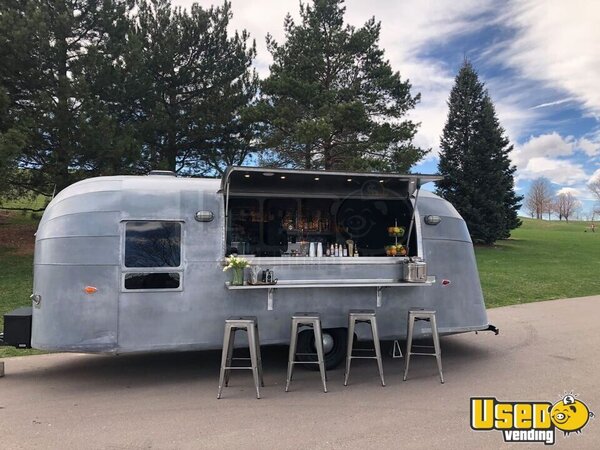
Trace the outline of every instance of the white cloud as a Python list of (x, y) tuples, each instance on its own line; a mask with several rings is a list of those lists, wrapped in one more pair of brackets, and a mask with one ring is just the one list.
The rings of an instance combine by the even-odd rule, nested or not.
[(531, 109), (533, 110), (543, 108), (551, 107), (560, 105), (566, 103), (570, 102), (574, 99), (572, 98), (564, 98), (566, 99), (562, 99), (554, 101), (544, 103), (536, 105), (530, 108)]
[(503, 50), (496, 53), (496, 61), (518, 70), (521, 75), (529, 79), (542, 81), (549, 87), (568, 93), (579, 101), (591, 115), (600, 118), (600, 48), (597, 44), (600, 40), (600, 28), (597, 23), (600, 16), (600, 1), (572, 0), (568, 2), (561, 0), (515, 0), (510, 3), (509, 11), (504, 18), (504, 23), (515, 30), (516, 38), (509, 41)]
[(556, 195), (565, 194), (569, 194), (569, 193), (576, 197), (580, 195), (581, 193), (579, 189), (571, 187), (563, 187), (556, 192)]
[(557, 195), (561, 193), (570, 193), (580, 201), (585, 202), (592, 202), (596, 199), (585, 183), (581, 184), (574, 186), (568, 187), (564, 187), (560, 189), (556, 192)]
[(541, 156), (537, 156), (529, 159), (525, 165), (518, 172), (518, 180), (535, 179), (539, 177), (544, 177), (556, 184), (563, 186), (572, 186), (584, 182), (589, 177), (581, 165), (570, 161), (553, 159)]
[(549, 158), (569, 156), (573, 154), (575, 148), (575, 144), (572, 137), (564, 138), (554, 131), (553, 133), (532, 137), (524, 144), (516, 148), (511, 155), (512, 161), (519, 168), (523, 167), (532, 159), (542, 157)]
[(596, 182), (600, 181), (600, 169), (599, 169), (595, 171), (590, 178), (589, 177), (588, 183)]
[(577, 147), (590, 157), (600, 154), (600, 142), (594, 142), (586, 138), (580, 138), (577, 143)]

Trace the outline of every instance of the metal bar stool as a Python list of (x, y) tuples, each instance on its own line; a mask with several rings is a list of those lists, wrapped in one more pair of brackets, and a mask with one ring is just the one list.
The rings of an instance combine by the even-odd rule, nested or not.
[[(230, 374), (231, 370), (252, 370), (256, 391), (256, 397), (260, 399), (260, 386), (264, 387), (261, 352), (259, 339), (257, 318), (253, 316), (233, 316), (226, 319), (219, 382), (217, 398), (221, 397), (223, 385), (228, 386)], [(235, 333), (238, 331), (247, 331), (250, 358), (233, 357), (234, 346), (235, 342)], [(233, 366), (234, 360), (250, 360), (250, 366)]]
[[(353, 359), (376, 359), (382, 386), (385, 386), (382, 363), (380, 344), (375, 312), (374, 310), (350, 310), (348, 317), (348, 331), (346, 363), (346, 368), (345, 372), (344, 385), (347, 386), (350, 371), (351, 361)], [(374, 351), (376, 356), (353, 356), (353, 346), (355, 326), (358, 323), (368, 323), (370, 324), (374, 347), (373, 349), (354, 349), (354, 351)]]
[[(294, 364), (318, 364), (319, 366), (324, 392), (327, 392), (322, 332), (320, 314), (316, 313), (299, 312), (292, 315), (291, 330), (291, 335), (288, 362), (288, 367), (285, 391), (288, 392), (293, 373)], [(296, 356), (316, 356), (312, 353), (296, 353), (298, 328), (302, 326), (312, 327), (314, 333), (317, 361), (300, 361), (296, 360)]]
[[(423, 308), (411, 308), (408, 312), (408, 325), (407, 342), (406, 357), (404, 377), (404, 381), (406, 381), (408, 372), (411, 355), (428, 356), (435, 356), (436, 358), (441, 383), (444, 384), (441, 359), (441, 350), (436, 320), (436, 310), (427, 310)], [(430, 322), (431, 326), (433, 342), (433, 346), (414, 345), (414, 347), (425, 348), (432, 348), (436, 351), (434, 353), (412, 352), (412, 344), (414, 328), (414, 323), (417, 321), (425, 321)]]

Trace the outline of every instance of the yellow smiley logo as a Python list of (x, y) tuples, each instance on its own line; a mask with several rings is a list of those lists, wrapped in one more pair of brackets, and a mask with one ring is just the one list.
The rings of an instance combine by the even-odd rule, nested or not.
[(594, 413), (589, 411), (588, 407), (582, 402), (578, 400), (577, 401), (573, 395), (566, 395), (563, 399), (555, 403), (550, 410), (550, 414), (553, 424), (567, 435), (572, 432), (581, 432), (581, 430), (588, 422), (590, 417), (594, 417)]

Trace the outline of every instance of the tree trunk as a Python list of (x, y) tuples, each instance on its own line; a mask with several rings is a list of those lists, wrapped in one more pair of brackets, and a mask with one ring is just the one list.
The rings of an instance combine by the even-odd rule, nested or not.
[(324, 169), (326, 170), (330, 170), (333, 168), (333, 164), (331, 152), (331, 146), (329, 143), (323, 146), (323, 153)]
[(67, 61), (68, 55), (68, 46), (66, 34), (66, 30), (59, 29), (57, 33), (57, 52), (58, 56), (57, 67), (58, 82), (57, 97), (56, 124), (56, 144), (53, 150), (54, 154), (54, 167), (50, 170), (53, 175), (56, 192), (59, 192), (70, 184), (69, 174), (70, 156), (70, 144), (69, 140), (70, 122), (69, 105), (68, 103), (70, 95), (70, 82), (67, 75), (68, 69)]
[(305, 156), (304, 154), (305, 160), (305, 169), (309, 170), (312, 169), (312, 161), (310, 147), (306, 146), (305, 149)]

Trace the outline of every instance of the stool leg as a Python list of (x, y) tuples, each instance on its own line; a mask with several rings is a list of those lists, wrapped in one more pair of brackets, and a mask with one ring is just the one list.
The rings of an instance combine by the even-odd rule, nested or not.
[(317, 352), (318, 357), (319, 365), (323, 387), (325, 393), (327, 392), (325, 367), (324, 360), (323, 340), (322, 335), (321, 324), (320, 320), (317, 320), (313, 327), (315, 338), (315, 345)]
[(382, 363), (381, 351), (380, 346), (380, 342), (378, 334), (378, 330), (375, 316), (370, 319), (372, 335), (373, 336), (375, 353), (379, 371), (382, 386), (385, 386)]
[(297, 332), (298, 326), (296, 322), (292, 320), (291, 332), (289, 353), (288, 360), (288, 367), (287, 372), (285, 392), (288, 392), (291, 379), (292, 379), (293, 369), (295, 357), (296, 350)]
[(225, 368), (227, 365), (227, 360), (229, 351), (231, 328), (227, 323), (225, 326), (224, 339), (222, 353), (220, 373), (218, 391), (217, 398), (220, 399), (224, 382), (225, 374)]
[(348, 330), (347, 347), (346, 364), (344, 382), (344, 386), (347, 386), (350, 370), (352, 355), (353, 344), (355, 325), (355, 320), (349, 317)]
[(439, 373), (442, 385), (444, 382), (442, 369), (441, 354), (441, 348), (440, 344), (438, 331), (437, 327), (436, 318), (434, 315), (431, 319), (432, 331), (435, 350), (435, 354)]
[[(232, 367), (233, 355), (235, 345), (236, 327), (230, 326), (229, 338), (230, 338), (228, 346), (227, 358), (226, 367)], [(225, 369), (225, 387), (228, 387), (229, 381), (230, 379), (231, 369)]]
[(258, 367), (260, 378), (261, 383), (261, 387), (264, 387), (263, 370), (262, 365), (262, 361), (260, 344), (260, 340), (258, 327), (258, 323), (257, 322), (255, 326), (256, 332), (256, 344), (258, 359)]
[(405, 369), (404, 376), (403, 380), (406, 381), (411, 356), (412, 346), (412, 342), (414, 322), (413, 318), (409, 313), (408, 318), (407, 345), (406, 350)]
[(256, 390), (257, 399), (260, 399), (260, 380), (258, 364), (257, 344), (256, 333), (256, 326), (248, 326), (248, 337), (250, 356), (251, 363), (253, 376)]

